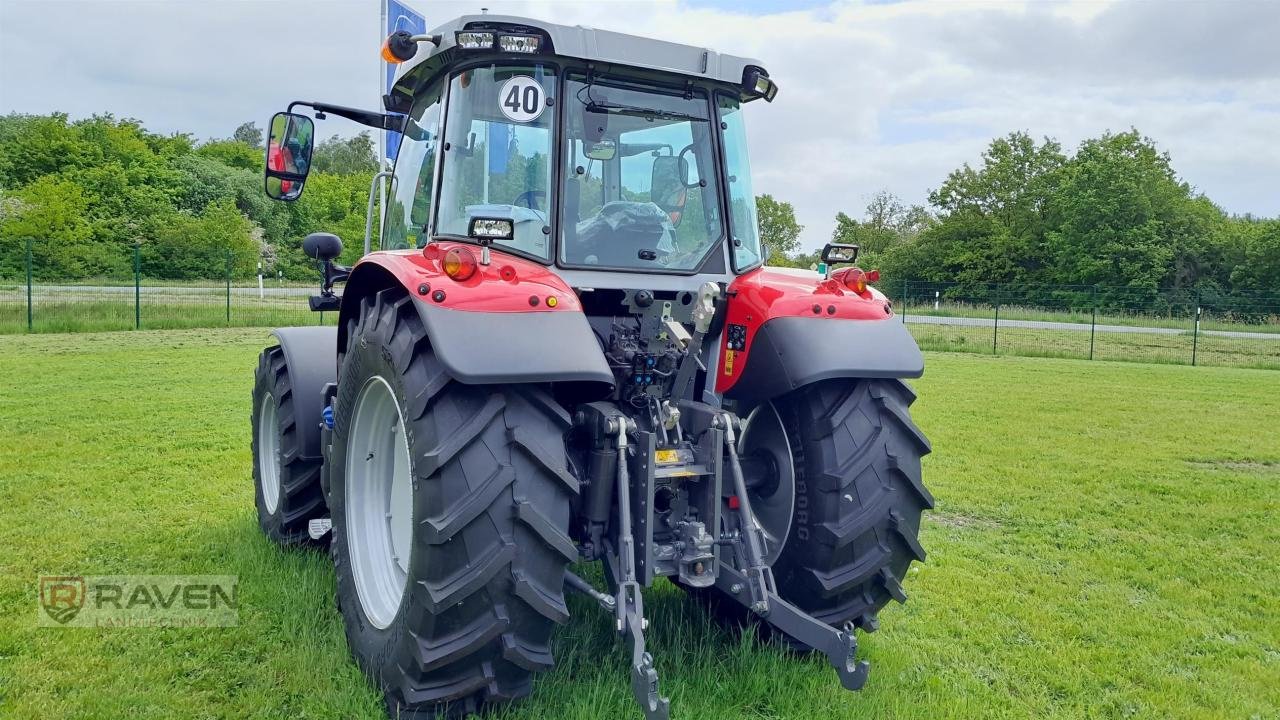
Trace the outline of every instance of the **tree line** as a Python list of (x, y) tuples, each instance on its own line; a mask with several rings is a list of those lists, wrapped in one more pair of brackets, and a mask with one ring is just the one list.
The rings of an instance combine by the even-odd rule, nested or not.
[(263, 191), (263, 130), (247, 122), (227, 138), (198, 141), (187, 132), (164, 135), (148, 132), (138, 120), (99, 115), (72, 122), (65, 113), (45, 115), (11, 114), (0, 118), (0, 279), (23, 276), (27, 241), (32, 240), (33, 269), (36, 279), (120, 279), (133, 277), (134, 247), (138, 248), (143, 276), (179, 280), (225, 276), (228, 262), (235, 277), (251, 277), (262, 262), (264, 272), (292, 279), (314, 279), (314, 263), (301, 253), (300, 238), (318, 229), (329, 230), (347, 239), (346, 260), (355, 260), (364, 231), (368, 191), (376, 165), (373, 141), (367, 133), (350, 138), (332, 137), (317, 144), (305, 193), (295, 204), (270, 201)]
[[(1072, 155), (1065, 152), (1057, 141), (1017, 132), (992, 140), (975, 167), (967, 164), (951, 172), (928, 196), (928, 205), (907, 205), (886, 190), (872, 197), (860, 220), (838, 212), (831, 240), (860, 245), (863, 268), (879, 268), (889, 294), (904, 280), (951, 284), (954, 295), (979, 298), (990, 292), (992, 283), (1023, 287), (1080, 286), (1142, 303), (1171, 288), (1253, 300), (1280, 296), (1280, 219), (1230, 215), (1176, 174), (1168, 154), (1135, 129), (1084, 140)], [(808, 267), (817, 261), (816, 255), (799, 253), (800, 227), (789, 204), (765, 195), (758, 200), (761, 230), (777, 262)]]
[[(863, 268), (879, 268), (889, 293), (903, 280), (954, 284), (955, 292), (978, 298), (991, 285), (1124, 288), (1131, 295), (1153, 295), (1166, 288), (1198, 290), (1249, 299), (1280, 295), (1280, 220), (1228, 214), (1174, 172), (1170, 157), (1150, 139), (1133, 130), (1088, 139), (1070, 154), (1056, 141), (1018, 132), (993, 140), (976, 163), (955, 169), (928, 196), (927, 205), (907, 205), (886, 190), (874, 195), (858, 219), (839, 211), (831, 240), (860, 245)], [(262, 188), (263, 132), (247, 122), (226, 138), (198, 141), (188, 133), (156, 134), (137, 121), (103, 114), (76, 121), (58, 112), (50, 115), (11, 114), (0, 118), (0, 279), (24, 275), (26, 243), (31, 238), (37, 279), (131, 278), (135, 246), (146, 277), (178, 280), (224, 276), (229, 257), (236, 277), (252, 276), (261, 262), (266, 273), (297, 279), (314, 278), (313, 263), (300, 252), (300, 238), (317, 230), (335, 232), (347, 241), (343, 260), (353, 261), (360, 252), (370, 183), (377, 166), (373, 140), (366, 132), (348, 139), (334, 136), (317, 144), (306, 191), (297, 203), (277, 203), (266, 198)], [(817, 253), (801, 251), (801, 227), (790, 204), (765, 194), (756, 201), (761, 235), (770, 248), (770, 263), (806, 267), (817, 265)]]

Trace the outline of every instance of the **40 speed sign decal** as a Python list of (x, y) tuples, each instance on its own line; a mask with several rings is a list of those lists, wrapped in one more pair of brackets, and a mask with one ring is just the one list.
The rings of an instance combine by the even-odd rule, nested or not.
[(514, 122), (527, 123), (534, 121), (540, 116), (546, 106), (543, 88), (537, 80), (528, 76), (514, 76), (503, 85), (499, 94), (500, 109), (503, 115)]

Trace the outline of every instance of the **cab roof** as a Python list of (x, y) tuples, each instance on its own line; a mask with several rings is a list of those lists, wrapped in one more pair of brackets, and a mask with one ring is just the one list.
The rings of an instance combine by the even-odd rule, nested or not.
[(496, 25), (522, 27), (542, 31), (551, 41), (551, 51), (541, 55), (552, 55), (679, 74), (693, 78), (741, 84), (747, 67), (763, 68), (758, 60), (720, 53), (710, 49), (582, 26), (569, 26), (517, 16), (482, 14), (461, 16), (434, 29), (428, 34), (440, 36), (439, 44), (433, 47), (430, 43), (420, 43), (417, 55), (411, 60), (402, 64), (396, 75), (396, 82), (423, 64), (446, 64), (457, 58), (455, 33), (471, 28)]

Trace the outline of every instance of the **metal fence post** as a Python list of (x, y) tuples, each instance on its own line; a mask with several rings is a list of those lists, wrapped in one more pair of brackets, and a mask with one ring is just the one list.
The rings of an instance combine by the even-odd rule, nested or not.
[(135, 329), (140, 329), (140, 243), (134, 245), (133, 252), (135, 284)]
[(26, 264), (27, 328), (30, 333), (33, 329), (33, 312), (32, 289), (33, 265), (33, 239), (28, 237), (26, 245)]
[(229, 326), (231, 322), (231, 292), (232, 258), (232, 252), (229, 247), (226, 254), (226, 321)]
[(997, 354), (998, 325), (1000, 304), (997, 298), (994, 308), (993, 339), (993, 355)]
[(1198, 339), (1198, 334), (1201, 316), (1201, 300), (1200, 289), (1196, 288), (1196, 296), (1193, 331), (1193, 342), (1192, 363), (1193, 367), (1197, 365)]
[(903, 284), (902, 307), (901, 315), (903, 324), (906, 325), (908, 290), (908, 280), (904, 278)]
[(1089, 360), (1094, 360), (1094, 353), (1096, 329), (1097, 303), (1097, 287), (1095, 284), (1091, 291), (1091, 330), (1090, 341)]

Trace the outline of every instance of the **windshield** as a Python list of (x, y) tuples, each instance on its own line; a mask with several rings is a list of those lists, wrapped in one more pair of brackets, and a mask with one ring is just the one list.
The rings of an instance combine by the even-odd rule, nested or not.
[(555, 114), (548, 106), (556, 85), (554, 71), (541, 65), (527, 66), (494, 65), (463, 71), (451, 78), (447, 113), (444, 163), (435, 230), (437, 234), (468, 236), (470, 220), (476, 217), (512, 219), (515, 239), (494, 242), (549, 261), (549, 194), (551, 166), (549, 161)]
[(687, 271), (695, 270), (723, 238), (708, 99), (700, 90), (684, 94), (613, 80), (572, 76), (566, 82), (564, 120), (566, 128), (564, 186), (561, 223), (561, 260), (567, 264), (587, 267)]

